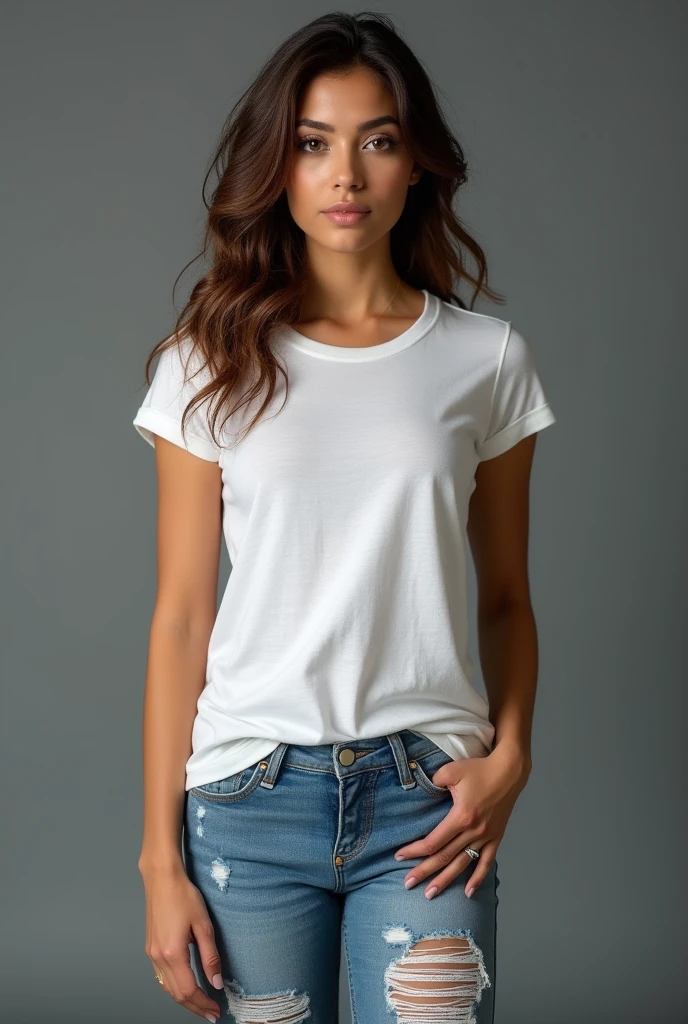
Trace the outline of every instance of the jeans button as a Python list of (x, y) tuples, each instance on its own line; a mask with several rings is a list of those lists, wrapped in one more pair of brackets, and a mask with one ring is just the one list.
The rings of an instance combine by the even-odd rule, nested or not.
[(342, 765), (347, 766), (351, 765), (355, 760), (355, 754), (353, 750), (349, 748), (344, 748), (346, 749), (341, 750), (338, 756), (339, 761)]

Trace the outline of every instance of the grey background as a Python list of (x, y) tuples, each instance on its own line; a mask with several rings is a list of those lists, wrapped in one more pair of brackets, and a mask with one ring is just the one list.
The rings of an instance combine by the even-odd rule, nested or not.
[[(539, 437), (532, 483), (531, 583), (540, 641), (540, 680), (534, 731), (534, 769), (501, 845), (496, 1024), (685, 1022), (685, 854), (686, 557), (685, 326), (686, 227), (685, 4), (665, 2), (459, 2), (384, 6), (429, 69), (467, 150), (473, 174), (460, 212), (487, 250), (492, 285), (508, 295), (507, 307), (481, 303), (477, 309), (513, 320), (532, 342), (557, 422)], [(2, 824), (2, 1020), (15, 1024), (189, 1020), (190, 1015), (157, 987), (144, 951), (145, 897), (136, 866), (141, 836), (140, 719), (149, 623), (155, 594), (155, 476), (153, 454), (130, 424), (142, 396), (143, 359), (171, 324), (173, 278), (197, 252), (204, 215), (199, 188), (223, 117), (272, 47), (293, 29), (332, 7), (317, 3), (5, 2), (2, 7), (3, 351)], [(177, 292), (177, 309), (195, 277), (196, 263)]]

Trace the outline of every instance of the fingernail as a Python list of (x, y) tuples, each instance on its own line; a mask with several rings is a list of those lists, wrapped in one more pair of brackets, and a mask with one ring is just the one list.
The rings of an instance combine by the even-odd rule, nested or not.
[(430, 899), (437, 893), (438, 889), (437, 887), (431, 887), (431, 888), (427, 890), (425, 894), (428, 899)]
[(405, 859), (405, 858), (404, 854), (398, 853), (394, 855), (394, 859), (397, 861), (401, 861)]
[(210, 1014), (206, 1014), (205, 1016), (207, 1020), (211, 1021), (213, 1023), (211, 1024), (215, 1024), (218, 1019), (218, 1018)]
[(411, 877), (411, 878), (406, 879), (404, 883), (406, 889), (410, 888), (412, 886), (416, 883), (417, 879), (415, 877)]
[(470, 887), (466, 892), (466, 894), (468, 898), (472, 897), (472, 896), (475, 891), (475, 887)]
[(215, 988), (223, 988), (223, 981), (222, 977), (219, 973), (214, 975), (212, 979), (212, 983)]

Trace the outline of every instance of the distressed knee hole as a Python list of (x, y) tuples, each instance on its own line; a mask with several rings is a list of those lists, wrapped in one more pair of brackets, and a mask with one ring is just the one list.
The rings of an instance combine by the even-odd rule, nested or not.
[(444, 936), (419, 940), (408, 949), (404, 956), (392, 962), (385, 971), (387, 1004), (395, 1009), (399, 1024), (433, 1024), (443, 1022), (455, 1024), (476, 1024), (475, 1009), (481, 998), (483, 989), (491, 984), (484, 967), (482, 952), (470, 937), (458, 936)]
[(229, 1009), (238, 1024), (291, 1024), (300, 1024), (311, 1016), (310, 1001), (307, 994), (298, 992), (294, 989), (282, 992), (256, 996), (246, 995), (243, 989), (235, 982), (231, 982), (225, 989)]

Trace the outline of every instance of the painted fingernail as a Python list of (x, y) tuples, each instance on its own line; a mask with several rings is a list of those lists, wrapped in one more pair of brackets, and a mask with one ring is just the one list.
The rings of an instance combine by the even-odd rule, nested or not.
[(210, 1014), (206, 1014), (205, 1016), (207, 1020), (211, 1021), (213, 1023), (211, 1024), (216, 1024), (216, 1022), (218, 1018)]
[(411, 887), (415, 884), (416, 884), (417, 879), (415, 877), (411, 877), (407, 879), (406, 879), (404, 883), (405, 887), (407, 889)]
[(430, 899), (437, 893), (438, 889), (438, 888), (434, 886), (427, 890), (425, 894), (428, 899)]
[(475, 891), (475, 887), (470, 887), (466, 892), (466, 894), (468, 898), (472, 897), (472, 896)]
[(398, 853), (396, 853), (394, 859), (397, 861), (401, 861), (405, 859), (405, 858), (404, 854)]
[(223, 980), (221, 974), (217, 973), (212, 977), (212, 983), (215, 988), (223, 988)]

